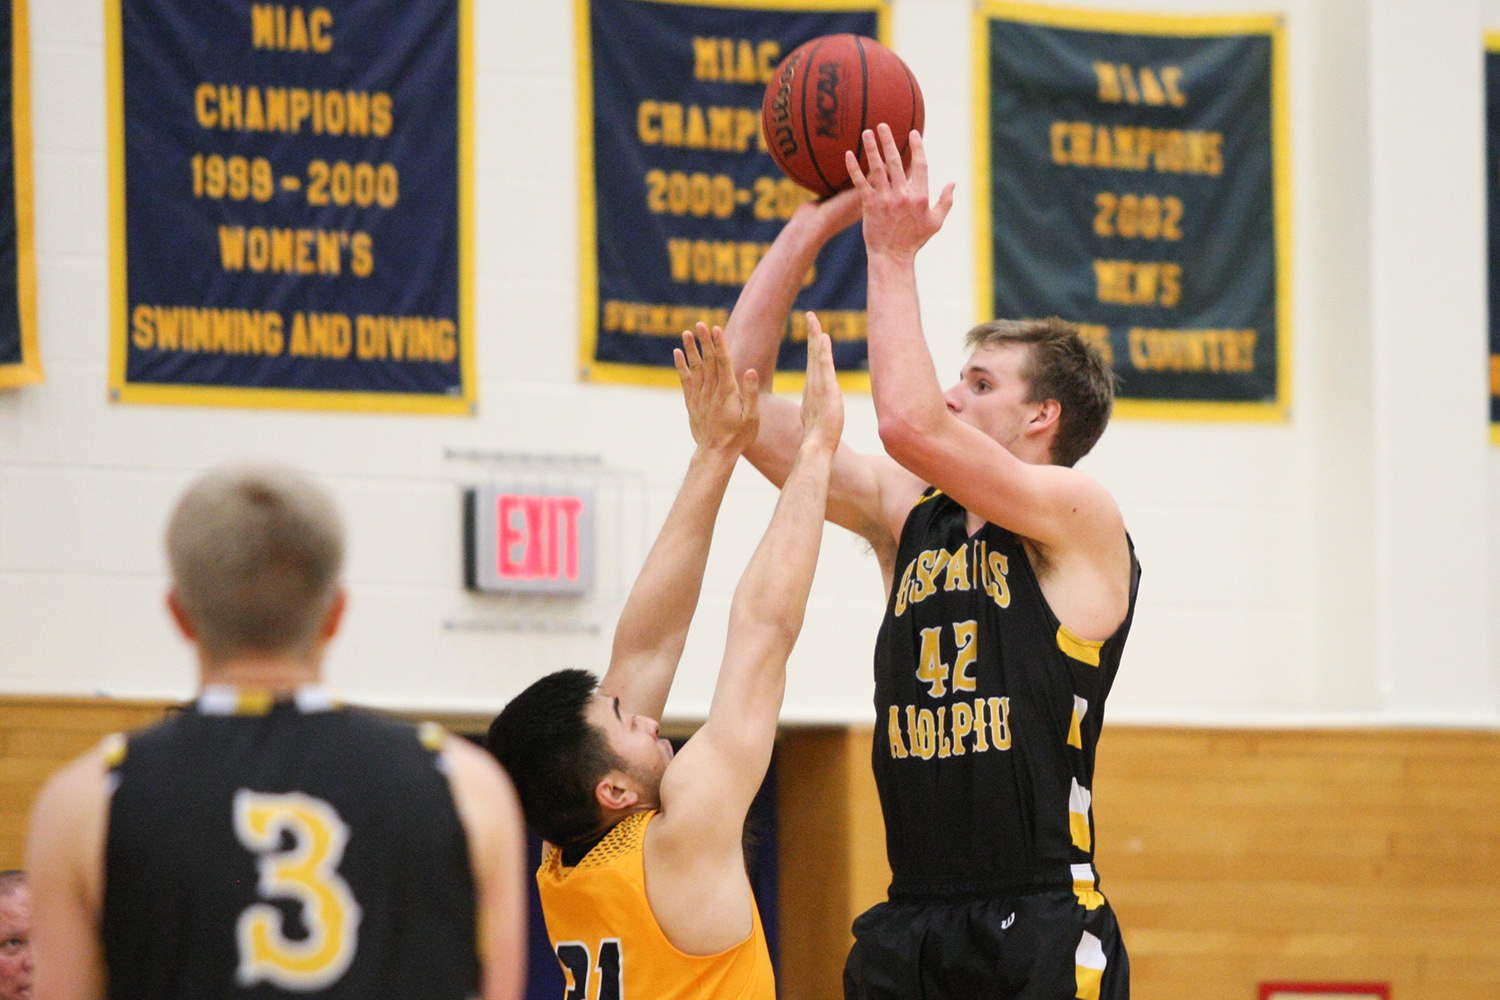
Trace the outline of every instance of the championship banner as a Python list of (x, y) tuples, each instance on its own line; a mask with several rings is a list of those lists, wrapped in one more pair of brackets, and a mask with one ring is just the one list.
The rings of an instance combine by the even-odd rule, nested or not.
[(111, 391), (122, 401), (469, 414), (474, 405), (471, 161), (471, 0), (393, 4), (383, 0), (328, 0), (315, 6), (223, 0), (108, 0), (112, 263)]
[[(677, 385), (672, 350), (697, 321), (723, 326), (747, 278), (784, 223), (812, 195), (783, 174), (767, 150), (760, 125), (765, 88), (782, 58), (802, 43), (826, 34), (853, 33), (886, 41), (887, 3), (801, 0), (681, 3), (676, 0), (577, 0), (580, 78), (581, 296), (580, 378), (587, 381)], [(861, 232), (857, 226), (828, 242), (797, 301), (779, 354), (780, 388), (799, 385), (806, 359), (806, 310), (814, 310), (833, 342), (835, 362), (844, 388), (868, 388), (865, 254)]]
[(1281, 21), (1273, 17), (1147, 15), (1071, 10), (989, 0), (976, 14), (980, 308), (983, 317), (1022, 318), (1056, 315), (1078, 322), (1110, 361), (1119, 380), (1116, 412), (1134, 417), (1284, 419), (1289, 397), (1289, 241), (1284, 44)]
[(42, 381), (43, 375), (37, 339), (35, 291), (36, 281), (33, 230), (33, 204), (30, 117), (30, 75), (27, 0), (9, 0), (0, 4), (0, 143), (0, 389)]
[(1488, 32), (1485, 39), (1486, 138), (1489, 288), (1489, 330), (1490, 440), (1500, 444), (1500, 32)]

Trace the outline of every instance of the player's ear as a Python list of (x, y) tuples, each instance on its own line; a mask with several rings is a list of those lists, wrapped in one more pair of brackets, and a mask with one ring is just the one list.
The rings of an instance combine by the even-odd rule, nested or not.
[(170, 615), (181, 633), (190, 641), (197, 641), (196, 630), (187, 614), (175, 589), (175, 588), (169, 590), (166, 596), (166, 602)]
[(320, 632), (320, 639), (325, 643), (331, 640), (340, 626), (347, 602), (346, 591), (340, 587), (336, 592), (331, 602)]
[(596, 799), (605, 810), (616, 811), (633, 807), (639, 800), (639, 793), (625, 775), (617, 770), (611, 770), (596, 783), (595, 790)]
[(1039, 403), (1027, 430), (1034, 433), (1044, 431), (1058, 423), (1061, 415), (1061, 404), (1055, 399), (1048, 398)]

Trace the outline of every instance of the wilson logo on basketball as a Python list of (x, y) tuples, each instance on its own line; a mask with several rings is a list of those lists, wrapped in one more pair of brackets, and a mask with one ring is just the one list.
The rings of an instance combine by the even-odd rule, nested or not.
[(816, 93), (816, 132), (820, 137), (838, 138), (840, 67), (838, 63), (826, 62), (818, 66), (818, 79)]
[(783, 62), (774, 85), (774, 94), (768, 108), (769, 114), (764, 114), (768, 143), (784, 157), (796, 156), (799, 148), (791, 120), (791, 95), (792, 83), (801, 62), (801, 54), (794, 53)]

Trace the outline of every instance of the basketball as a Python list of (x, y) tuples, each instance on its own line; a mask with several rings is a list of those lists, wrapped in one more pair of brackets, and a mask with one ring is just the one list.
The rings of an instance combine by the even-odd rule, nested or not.
[(909, 132), (924, 129), (925, 112), (921, 89), (907, 65), (892, 51), (873, 39), (851, 34), (821, 36), (803, 44), (783, 59), (767, 87), (762, 106), (762, 128), (772, 156), (789, 177), (821, 198), (851, 185), (844, 155), (847, 149), (855, 152), (862, 169), (865, 165), (861, 133), (884, 121), (891, 129), (905, 163), (909, 164)]

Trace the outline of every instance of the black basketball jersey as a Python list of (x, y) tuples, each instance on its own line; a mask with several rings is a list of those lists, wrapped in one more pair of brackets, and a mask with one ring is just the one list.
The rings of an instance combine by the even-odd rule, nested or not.
[(290, 996), (468, 998), (478, 992), (476, 899), (466, 840), (438, 754), (444, 733), (436, 726), (419, 729), (330, 704), (318, 688), (303, 688), (292, 702), (227, 688), (208, 688), (196, 703), (171, 719), (114, 744), (112, 762), (102, 932), (111, 1000)]
[(875, 652), (875, 705), (878, 715), (872, 760), (885, 822), (893, 899), (959, 897), (1071, 885), (1080, 892), (1095, 892), (1091, 790), (1094, 754), (1104, 708), (1133, 615), (1140, 568), (1131, 549), (1130, 604), (1124, 622), (1107, 642), (1085, 642), (1063, 628), (1047, 604), (1018, 535), (988, 522), (969, 537), (964, 507), (931, 487), (910, 513), (901, 534), (892, 591)]

